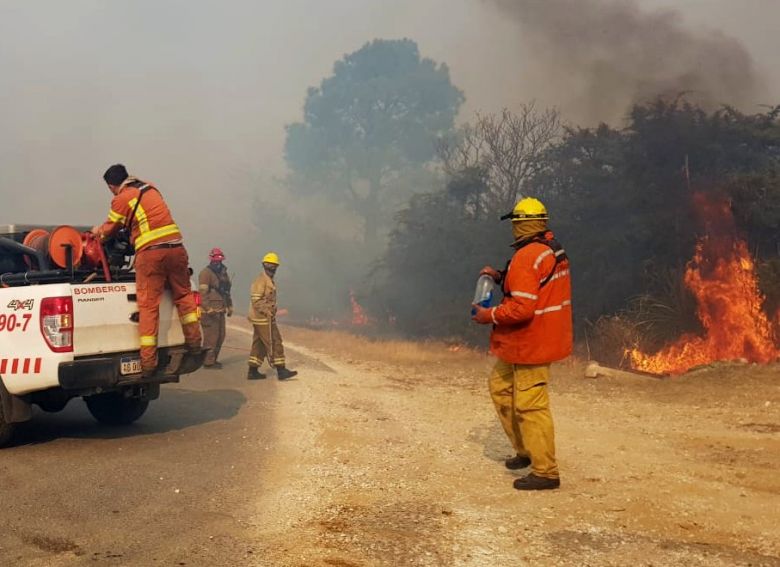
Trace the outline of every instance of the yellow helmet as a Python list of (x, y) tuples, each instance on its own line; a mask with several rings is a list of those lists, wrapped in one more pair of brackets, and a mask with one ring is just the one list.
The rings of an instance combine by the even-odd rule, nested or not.
[(514, 222), (529, 220), (548, 220), (549, 218), (546, 208), (542, 202), (535, 198), (530, 197), (526, 197), (517, 202), (512, 212), (502, 216), (500, 220), (510, 219)]
[(279, 257), (275, 252), (269, 252), (262, 258), (262, 263), (268, 263), (278, 265), (280, 264)]

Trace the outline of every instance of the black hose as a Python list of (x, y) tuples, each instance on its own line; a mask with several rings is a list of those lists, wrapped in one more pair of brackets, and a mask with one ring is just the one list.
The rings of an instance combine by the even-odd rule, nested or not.
[(6, 237), (0, 237), (0, 247), (23, 254), (35, 257), (41, 270), (49, 270), (49, 262), (47, 257), (43, 252), (27, 246)]

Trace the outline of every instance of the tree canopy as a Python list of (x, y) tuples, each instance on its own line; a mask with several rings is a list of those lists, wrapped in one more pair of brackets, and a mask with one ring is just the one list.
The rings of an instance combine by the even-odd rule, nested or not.
[(318, 87), (309, 88), (305, 102), (303, 122), (288, 125), (284, 156), (293, 175), (292, 186), (299, 191), (328, 193), (333, 199), (346, 203), (364, 219), (366, 239), (375, 240), (379, 226), (387, 221), (391, 212), (389, 203), (398, 202), (398, 195), (386, 195), (404, 185), (392, 182), (407, 172), (424, 165), (435, 156), (436, 140), (451, 130), (464, 96), (451, 82), (448, 66), (421, 57), (416, 43), (410, 39), (382, 40), (376, 39), (336, 62), (331, 76), (324, 79)]
[[(682, 99), (660, 99), (634, 106), (623, 129), (603, 125), (592, 128), (568, 128), (560, 138), (546, 137), (543, 150), (525, 154), (529, 173), (520, 183), (512, 182), (506, 187), (543, 200), (550, 213), (550, 227), (566, 248), (572, 264), (575, 319), (580, 329), (606, 315), (656, 308), (657, 338), (671, 338), (698, 325), (694, 304), (682, 283), (682, 273), (693, 252), (700, 228), (694, 220), (693, 192), (717, 193), (730, 199), (737, 224), (757, 260), (762, 288), (767, 296), (766, 310), (772, 315), (780, 306), (780, 109), (746, 115), (728, 107), (709, 112)], [(396, 314), (401, 329), (424, 334), (468, 336), (473, 330), (467, 316), (469, 296), (478, 271), (486, 262), (500, 268), (511, 255), (509, 226), (498, 222), (494, 189), (502, 186), (492, 169), (502, 160), (473, 158), (481, 153), (468, 150), (470, 143), (449, 152), (448, 185), (439, 192), (415, 197), (399, 215), (382, 267), (384, 279), (379, 279), (371, 296), (388, 299), (383, 309)], [(523, 137), (508, 136), (499, 145), (511, 157)], [(424, 301), (410, 302), (409, 297), (426, 296)]]

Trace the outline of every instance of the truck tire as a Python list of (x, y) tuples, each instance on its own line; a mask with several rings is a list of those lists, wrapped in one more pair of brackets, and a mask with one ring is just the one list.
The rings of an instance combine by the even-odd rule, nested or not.
[(0, 403), (0, 448), (4, 447), (11, 441), (15, 427), (15, 424), (6, 422), (3, 411), (2, 403)]
[(128, 398), (117, 392), (108, 392), (110, 393), (98, 394), (84, 398), (88, 410), (95, 419), (100, 423), (105, 425), (116, 426), (127, 425), (133, 423), (143, 415), (147, 409), (149, 404), (149, 400), (141, 398)]

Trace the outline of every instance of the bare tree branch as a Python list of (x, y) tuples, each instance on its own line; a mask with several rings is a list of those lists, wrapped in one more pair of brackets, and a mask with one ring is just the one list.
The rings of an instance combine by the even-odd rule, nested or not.
[(561, 131), (560, 115), (556, 109), (536, 110), (534, 102), (522, 105), (515, 113), (505, 108), (500, 114), (477, 114), (473, 125), (467, 125), (460, 130), (456, 137), (440, 141), (437, 150), (446, 174), (451, 177), (459, 172), (478, 167), (486, 173), (489, 191), (484, 204), (489, 210), (502, 210), (512, 206), (520, 196), (528, 190), (527, 183), (543, 167), (545, 152), (558, 137)]

